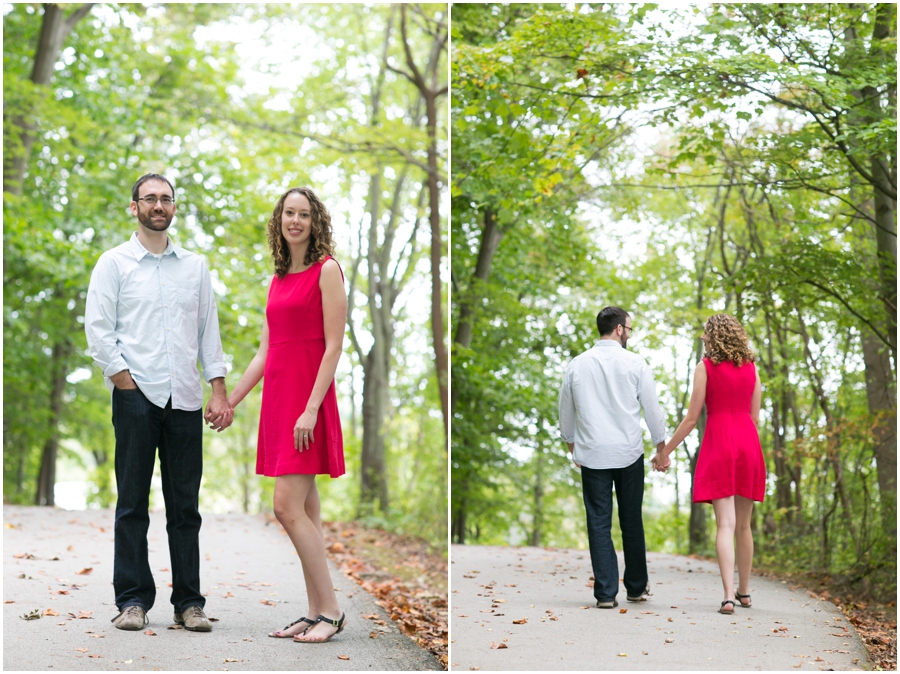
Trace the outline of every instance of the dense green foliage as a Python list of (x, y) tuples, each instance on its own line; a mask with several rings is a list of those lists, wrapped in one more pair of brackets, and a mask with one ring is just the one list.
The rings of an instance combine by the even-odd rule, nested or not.
[[(133, 182), (144, 172), (162, 172), (176, 181), (177, 215), (170, 234), (178, 244), (206, 256), (214, 277), (223, 345), (230, 368), (228, 383), (233, 385), (257, 349), (271, 264), (264, 230), (276, 199), (291, 185), (312, 185), (331, 211), (337, 240), (337, 258), (347, 273), (352, 312), (349, 318), (356, 340), (347, 339), (337, 378), (349, 475), (337, 481), (320, 480), (326, 517), (353, 517), (359, 506), (362, 386), (366, 375), (360, 348), (373, 341), (368, 287), (381, 281), (367, 265), (368, 246), (384, 246), (386, 228), (392, 227), (383, 264), (405, 269), (406, 282), (391, 306), (385, 422), (377, 429), (387, 445), (385, 475), (392, 496), (392, 511), (379, 513), (379, 522), (441, 543), (446, 537), (446, 446), (430, 340), (429, 279), (428, 245), (426, 183), (427, 136), (416, 87), (392, 69), (406, 62), (405, 38), (412, 58), (424, 60), (433, 54), (432, 25), (447, 21), (446, 6), (410, 6), (402, 37), (399, 6), (265, 5), (96, 5), (75, 23), (58, 52), (50, 83), (35, 84), (33, 73), (46, 8), (18, 3), (4, 8), (4, 494), (7, 502), (34, 503), (40, 471), (54, 464), (57, 444), (62, 466), (79, 466), (89, 479), (91, 504), (107, 505), (114, 500), (113, 443), (108, 394), (86, 351), (82, 317), (89, 276), (100, 253), (126, 240), (136, 225), (127, 209)], [(255, 510), (270, 508), (272, 481), (254, 474), (259, 387), (237, 408), (235, 424), (223, 434), (207, 434), (201, 508)], [(366, 194), (376, 176), (385, 192), (395, 192), (392, 212), (371, 213)], [(23, 180), (16, 181), (15, 153), (25, 158)], [(60, 473), (56, 481), (76, 479)]]
[[(628, 345), (651, 362), (672, 432), (686, 410), (691, 373), (701, 355), (702, 322), (713, 312), (733, 313), (747, 328), (763, 380), (762, 441), (769, 471), (766, 500), (755, 509), (758, 557), (770, 566), (819, 570), (895, 588), (896, 558), (896, 118), (895, 5), (723, 5), (660, 9), (653, 5), (543, 5), (455, 5), (453, 10), (452, 107), (453, 380), (452, 533), (457, 542), (585, 546), (579, 479), (557, 434), (556, 399), (565, 363), (595, 341), (594, 315), (608, 303), (629, 309), (637, 329)], [(690, 469), (700, 443), (696, 431), (676, 453), (675, 471), (648, 479), (648, 540), (658, 549), (712, 553), (711, 508), (690, 505)]]

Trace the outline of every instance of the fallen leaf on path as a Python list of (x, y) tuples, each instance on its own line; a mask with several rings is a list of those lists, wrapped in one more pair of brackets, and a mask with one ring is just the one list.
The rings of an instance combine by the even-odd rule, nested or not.
[(382, 633), (378, 631), (374, 631), (370, 632), (369, 637), (371, 639), (375, 639), (379, 637)]
[(276, 603), (268, 600), (260, 600), (260, 603), (265, 605), (272, 606), (276, 606)]
[(509, 647), (505, 644), (507, 643), (502, 643), (498, 644), (493, 642), (491, 642), (491, 649), (506, 649)]
[(89, 634), (89, 637), (94, 638), (105, 638), (105, 635), (95, 634)]
[(339, 655), (337, 656), (339, 659), (346, 660), (350, 660), (350, 657), (346, 655)]
[(85, 653), (90, 649), (84, 648), (79, 648), (75, 649), (78, 652)]
[[(379, 618), (379, 614), (368, 614), (361, 617), (364, 619), (375, 620)], [(465, 616), (461, 616), (459, 617), (463, 617)]]
[(68, 595), (70, 591), (66, 590), (58, 590), (57, 589), (56, 594), (63, 595)]
[(73, 613), (69, 612), (70, 616), (77, 619), (92, 619), (92, 611), (87, 611), (81, 610), (77, 616)]
[(649, 653), (645, 651), (642, 651), (643, 656), (644, 655), (648, 655)]
[(231, 658), (225, 658), (224, 661), (226, 663), (235, 662), (239, 662), (242, 660)]
[(175, 625), (171, 625), (166, 629), (173, 630), (182, 630), (184, 626), (176, 624)]
[(76, 575), (87, 575), (91, 573), (93, 569), (92, 567), (85, 567), (80, 571), (76, 572)]
[(51, 608), (49, 608), (44, 611), (43, 615), (46, 616), (59, 616), (59, 612)]
[(670, 617), (668, 618), (667, 619), (668, 622), (673, 622), (673, 618)]
[(133, 660), (130, 659), (122, 662), (125, 664), (129, 664), (133, 663)]
[(157, 636), (157, 634), (151, 629), (147, 629), (144, 633), (145, 635), (150, 636)]
[(33, 620), (40, 619), (41, 615), (39, 609), (35, 609), (29, 613), (24, 614), (18, 617), (25, 620)]
[(4, 601), (4, 604), (12, 604), (16, 602), (13, 600), (7, 600), (9, 601)]
[(628, 657), (627, 653), (617, 653), (618, 657)]
[(68, 623), (65, 621), (64, 621), (60, 623), (57, 623), (57, 626), (64, 626)]
[(513, 624), (519, 625), (528, 623), (527, 622), (527, 618), (521, 618), (523, 619), (513, 620)]
[(627, 613), (628, 609), (626, 608), (621, 608), (619, 611), (620, 614), (624, 614)]
[(674, 643), (674, 639), (665, 639), (665, 644), (670, 644)]
[(103, 658), (103, 656), (98, 654), (88, 654), (88, 657), (91, 658)]
[(13, 555), (13, 557), (19, 559), (23, 559), (21, 558), (32, 560), (37, 559), (33, 554), (29, 553), (17, 553)]

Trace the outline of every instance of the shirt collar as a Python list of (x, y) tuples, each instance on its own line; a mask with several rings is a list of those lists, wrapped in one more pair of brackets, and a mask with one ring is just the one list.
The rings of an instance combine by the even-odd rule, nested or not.
[(596, 342), (595, 346), (601, 348), (613, 348), (613, 346), (620, 348), (624, 348), (619, 342), (615, 340), (604, 339), (600, 339)]
[[(137, 232), (133, 232), (131, 237), (128, 243), (130, 252), (134, 255), (135, 259), (139, 261), (147, 255), (152, 255), (140, 242), (137, 235)], [(183, 257), (184, 249), (176, 245), (172, 242), (171, 238), (167, 237), (167, 246), (162, 255), (174, 254), (179, 258)]]

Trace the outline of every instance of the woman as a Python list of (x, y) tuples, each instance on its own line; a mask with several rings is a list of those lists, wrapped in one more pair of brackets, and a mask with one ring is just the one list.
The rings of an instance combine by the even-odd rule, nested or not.
[(266, 230), (276, 269), (269, 290), (259, 349), (229, 397), (230, 406), (235, 407), (265, 376), (258, 439), (257, 473), (275, 477), (274, 512), (293, 543), (300, 558), (309, 602), (308, 614), (269, 636), (307, 643), (324, 643), (343, 630), (345, 618), (338, 604), (327, 565), (315, 475), (341, 476), (344, 472), (342, 434), (335, 393), (334, 376), (341, 353), (347, 310), (342, 271), (334, 258), (330, 214), (311, 189), (303, 187), (289, 189), (277, 202)]
[[(717, 523), (716, 548), (725, 597), (717, 611), (727, 615), (733, 614), (736, 599), (741, 607), (750, 608), (749, 582), (753, 552), (751, 525), (753, 501), (763, 501), (765, 489), (765, 464), (757, 431), (761, 398), (761, 385), (745, 330), (733, 316), (718, 313), (708, 318), (702, 338), (705, 345), (705, 356), (694, 372), (694, 383), (688, 412), (674, 434), (653, 462), (661, 471), (669, 467), (668, 457), (695, 427), (705, 402), (707, 409), (707, 422), (694, 476), (693, 499), (695, 503), (712, 503)], [(733, 583), (735, 554), (734, 537), (737, 541), (738, 591), (734, 592)]]

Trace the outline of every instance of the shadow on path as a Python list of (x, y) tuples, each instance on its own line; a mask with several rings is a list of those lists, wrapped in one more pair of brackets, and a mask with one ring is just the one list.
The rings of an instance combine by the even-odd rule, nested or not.
[[(618, 595), (619, 606), (609, 611), (594, 608), (589, 551), (454, 545), (451, 549), (451, 669), (456, 671), (481, 670), (666, 670), (861, 670), (868, 663), (864, 645), (836, 607), (786, 583), (753, 576), (751, 587), (753, 608), (736, 608), (732, 617), (716, 613), (723, 594), (717, 563), (667, 554), (647, 553), (652, 596), (645, 603), (626, 602), (623, 586)], [(619, 555), (620, 574), (625, 567)]]
[[(149, 535), (150, 563), (157, 586), (156, 604), (149, 613), (151, 633), (118, 631), (109, 620), (116, 615), (113, 587), (113, 511), (64, 511), (53, 508), (4, 506), (3, 670), (258, 670), (442, 670), (436, 659), (401, 633), (369, 594), (331, 566), (338, 597), (347, 616), (346, 630), (330, 643), (309, 645), (268, 638), (267, 634), (306, 614), (305, 591), (299, 559), (279, 525), (267, 525), (262, 517), (238, 514), (205, 516), (200, 537), (202, 590), (207, 598), (205, 613), (216, 620), (211, 634), (172, 630), (171, 577), (164, 512), (152, 512)], [(38, 610), (42, 618), (24, 621), (19, 616)]]

